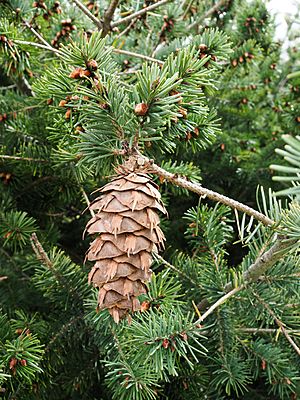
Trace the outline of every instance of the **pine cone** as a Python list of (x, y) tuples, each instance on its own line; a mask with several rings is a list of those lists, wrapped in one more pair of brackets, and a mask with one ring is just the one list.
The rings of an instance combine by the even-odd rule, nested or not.
[(89, 234), (97, 234), (96, 238), (91, 244), (87, 254), (87, 260), (96, 262), (89, 274), (89, 283), (93, 283), (99, 290), (98, 305), (99, 309), (108, 309), (116, 323), (130, 311), (136, 311), (140, 309), (138, 296), (146, 292), (145, 282), (150, 281), (151, 273), (150, 267), (152, 260), (151, 252), (158, 252), (158, 247), (162, 247), (165, 237), (159, 226), (159, 217), (156, 210), (167, 213), (161, 201), (157, 185), (152, 182), (145, 169), (128, 167), (123, 165), (117, 169), (118, 175), (109, 183), (100, 189), (101, 195), (91, 203), (90, 209), (96, 212), (95, 216), (88, 222), (86, 229)]

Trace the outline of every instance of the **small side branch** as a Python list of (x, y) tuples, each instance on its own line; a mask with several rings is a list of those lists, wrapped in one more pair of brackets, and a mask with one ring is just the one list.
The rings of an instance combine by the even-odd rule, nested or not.
[(220, 306), (224, 303), (230, 298), (240, 291), (245, 288), (245, 285), (241, 285), (241, 286), (235, 288), (231, 290), (231, 291), (224, 295), (209, 308), (195, 323), (196, 324), (198, 324), (202, 322)]
[(37, 162), (46, 163), (49, 161), (42, 159), (38, 159), (27, 157), (16, 156), (6, 155), (0, 155), (0, 159), (4, 159), (20, 161), (24, 161)]
[(274, 312), (270, 307), (256, 292), (252, 291), (253, 294), (257, 299), (263, 306), (273, 318), (275, 322), (278, 326), (282, 332), (283, 334), (299, 356), (300, 356), (300, 349), (298, 346), (291, 337), (288, 332), (281, 320), (278, 318)]
[(168, 3), (169, 0), (162, 0), (155, 3), (136, 12), (111, 24), (112, 29), (113, 28), (121, 24), (126, 23), (150, 11), (155, 9), (164, 4)]
[(39, 260), (50, 269), (52, 269), (53, 265), (45, 250), (44, 249), (38, 239), (36, 233), (33, 233), (31, 236), (31, 244), (34, 251), (36, 255), (38, 260)]
[(102, 37), (105, 37), (108, 32), (112, 29), (112, 25), (111, 22), (117, 6), (118, 6), (119, 0), (112, 0), (108, 8), (104, 14), (103, 20)]
[(142, 158), (143, 161), (151, 166), (151, 170), (158, 175), (176, 185), (198, 194), (201, 196), (206, 196), (210, 199), (219, 202), (253, 217), (265, 225), (270, 226), (275, 222), (263, 214), (248, 206), (235, 200), (208, 189), (200, 185), (201, 184), (191, 182), (186, 179), (175, 174), (169, 172), (160, 167), (144, 156), (139, 153), (137, 158)]
[(78, 0), (73, 0), (73, 1), (82, 12), (97, 26), (99, 30), (101, 30), (103, 26), (102, 27), (102, 22), (91, 13), (87, 7)]
[[(263, 274), (269, 269), (278, 261), (282, 258), (284, 250), (285, 250), (291, 245), (290, 241), (285, 240), (281, 237), (276, 240), (272, 247), (257, 258), (254, 263), (250, 265), (248, 269), (243, 273), (243, 279), (245, 283), (249, 283), (258, 281)], [(199, 310), (203, 310), (209, 306), (209, 302), (205, 297), (197, 306)], [(230, 292), (234, 287), (233, 282), (230, 282), (225, 285), (224, 290), (226, 292)]]
[(147, 61), (155, 62), (156, 63), (162, 65), (164, 64), (164, 62), (160, 60), (144, 55), (141, 54), (128, 51), (114, 48), (113, 51), (114, 53), (127, 55), (133, 57), (143, 59)]
[(49, 48), (53, 47), (35, 30), (27, 21), (23, 20), (24, 25), (32, 32), (37, 39), (47, 47)]
[(199, 24), (208, 17), (216, 11), (220, 7), (225, 4), (227, 0), (221, 0), (212, 7), (198, 19), (188, 26), (187, 29), (188, 30), (193, 28)]

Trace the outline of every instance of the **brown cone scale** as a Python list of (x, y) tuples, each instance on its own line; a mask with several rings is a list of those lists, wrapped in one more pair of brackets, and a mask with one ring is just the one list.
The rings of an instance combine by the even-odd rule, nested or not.
[(151, 273), (152, 252), (157, 252), (159, 248), (162, 248), (165, 237), (159, 225), (160, 222), (158, 212), (166, 213), (157, 185), (151, 181), (146, 168), (137, 166), (134, 162), (130, 161), (115, 170), (119, 174), (99, 190), (100, 196), (93, 201), (89, 207), (96, 215), (87, 222), (86, 230), (89, 234), (97, 235), (91, 244), (87, 254), (87, 260), (95, 262), (89, 274), (89, 282), (99, 288), (98, 309), (108, 309), (116, 323), (130, 311), (140, 310), (139, 295), (146, 293), (146, 282), (150, 281)]

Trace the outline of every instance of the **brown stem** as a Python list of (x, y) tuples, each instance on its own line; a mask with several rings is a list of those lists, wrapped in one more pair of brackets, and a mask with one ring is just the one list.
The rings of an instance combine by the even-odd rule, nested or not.
[(225, 4), (227, 0), (221, 0), (212, 7), (198, 19), (188, 26), (187, 29), (188, 30), (193, 28), (199, 24), (206, 18), (210, 16), (212, 14), (220, 7)]
[(113, 51), (115, 53), (127, 55), (129, 56), (143, 59), (147, 61), (155, 62), (161, 65), (162, 65), (165, 63), (162, 61), (148, 56), (133, 52), (114, 48)]
[(0, 155), (0, 159), (5, 159), (21, 161), (26, 161), (37, 162), (46, 163), (49, 161), (42, 159), (38, 159), (27, 157), (14, 156), (6, 155)]
[(53, 265), (38, 239), (36, 233), (33, 233), (31, 236), (31, 244), (34, 251), (36, 255), (38, 260), (39, 260), (50, 269), (52, 269)]
[(155, 3), (134, 13), (111, 24), (112, 29), (113, 28), (121, 24), (126, 23), (150, 11), (155, 9), (160, 6), (167, 3), (170, 0), (162, 0)]
[(208, 189), (197, 183), (190, 182), (185, 178), (181, 177), (176, 174), (171, 173), (167, 171), (155, 164), (150, 160), (146, 157), (138, 153), (138, 158), (142, 159), (146, 163), (150, 164), (152, 172), (158, 175), (176, 185), (198, 194), (201, 196), (206, 196), (212, 200), (216, 201), (238, 210), (248, 215), (253, 217), (265, 225), (270, 226), (275, 222), (263, 214), (248, 206), (235, 200)]
[(90, 12), (88, 8), (78, 0), (73, 0), (73, 1), (82, 12), (97, 26), (99, 30), (101, 30), (103, 26), (102, 27), (102, 22)]
[(278, 326), (282, 332), (283, 334), (294, 349), (299, 356), (300, 356), (300, 349), (298, 346), (291, 337), (288, 332), (281, 320), (278, 318), (274, 312), (266, 302), (254, 291), (252, 291), (253, 294), (257, 299), (263, 306), (273, 318), (275, 322)]
[[(287, 249), (291, 245), (290, 241), (285, 240), (281, 237), (276, 240), (276, 241), (272, 247), (267, 251), (258, 257), (255, 261), (243, 274), (243, 279), (245, 283), (248, 283), (258, 281), (262, 275), (276, 263), (283, 255), (283, 251)], [(209, 301), (204, 297), (197, 306), (199, 310), (203, 310), (209, 306)], [(233, 282), (230, 282), (225, 285), (224, 290), (226, 292), (230, 292), (234, 286)]]
[(112, 0), (108, 8), (105, 12), (104, 15), (103, 20), (102, 37), (105, 37), (110, 30), (112, 29), (112, 25), (111, 22), (113, 18), (113, 16), (117, 6), (118, 6), (119, 0)]

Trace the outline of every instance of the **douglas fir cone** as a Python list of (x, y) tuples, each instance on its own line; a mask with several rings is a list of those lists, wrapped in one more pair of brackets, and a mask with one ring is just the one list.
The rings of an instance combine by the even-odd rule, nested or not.
[(150, 268), (152, 260), (151, 253), (159, 251), (157, 247), (163, 246), (164, 236), (159, 226), (160, 221), (157, 211), (166, 212), (161, 200), (157, 185), (153, 182), (147, 174), (147, 169), (136, 165), (136, 160), (130, 160), (116, 169), (118, 175), (109, 183), (100, 189), (101, 195), (92, 202), (89, 208), (97, 213), (88, 223), (86, 229), (88, 233), (97, 235), (95, 239), (91, 244), (87, 254), (87, 259), (95, 263), (89, 274), (89, 281), (99, 288), (98, 304), (100, 309), (107, 308), (114, 319), (116, 323), (130, 311), (140, 310), (138, 296), (146, 292), (145, 282), (149, 281), (151, 276)]

